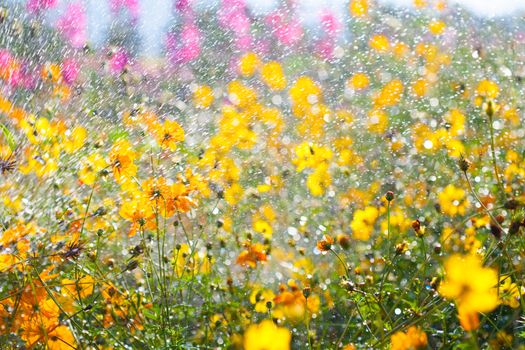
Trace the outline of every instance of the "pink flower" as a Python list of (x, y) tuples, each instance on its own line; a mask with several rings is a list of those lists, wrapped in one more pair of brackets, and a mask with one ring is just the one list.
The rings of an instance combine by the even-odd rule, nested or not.
[(242, 34), (236, 36), (234, 41), (235, 45), (238, 50), (245, 51), (249, 50), (252, 46), (252, 37), (250, 33), (246, 34)]
[(324, 59), (329, 60), (333, 59), (334, 56), (333, 56), (335, 45), (334, 41), (327, 38), (326, 38), (319, 40), (316, 44), (316, 50), (319, 55)]
[(173, 33), (169, 33), (166, 40), (166, 45), (170, 61), (176, 64), (187, 63), (199, 57), (201, 50), (201, 33), (198, 27), (193, 22), (185, 23), (180, 33), (179, 41)]
[(55, 6), (57, 1), (55, 0), (28, 0), (26, 4), (26, 6), (27, 10), (33, 13), (35, 13), (39, 12), (43, 10), (46, 10)]
[(292, 18), (293, 14), (287, 19), (282, 9), (278, 9), (268, 15), (265, 19), (266, 24), (281, 43), (288, 46), (291, 46), (299, 42), (302, 37), (304, 33), (302, 26), (299, 19), (293, 17)]
[(5, 49), (0, 49), (0, 69), (5, 69), (13, 62), (13, 58), (9, 50)]
[(342, 26), (341, 23), (337, 17), (331, 12), (326, 10), (321, 15), (321, 24), (324, 30), (328, 35), (332, 37), (336, 35), (340, 30)]
[(139, 5), (138, 0), (109, 0), (110, 2), (110, 6), (111, 10), (115, 13), (117, 13), (122, 9), (127, 9), (131, 15), (133, 19), (137, 19), (139, 15)]
[(191, 7), (190, 0), (176, 0), (175, 5), (175, 9), (180, 12), (183, 13), (187, 13), (185, 12), (191, 11)]
[(84, 6), (80, 3), (72, 3), (67, 6), (65, 13), (61, 16), (57, 22), (57, 27), (63, 37), (67, 39), (73, 47), (78, 48), (83, 47), (86, 43), (87, 39), (86, 26), (86, 15)]
[(78, 76), (79, 71), (79, 67), (77, 63), (74, 59), (67, 59), (62, 62), (61, 72), (62, 70), (62, 76), (65, 83), (70, 85), (74, 83)]
[(128, 54), (124, 48), (118, 48), (112, 55), (109, 62), (109, 67), (111, 72), (115, 74), (118, 74), (122, 73), (124, 69), (129, 62), (129, 58)]

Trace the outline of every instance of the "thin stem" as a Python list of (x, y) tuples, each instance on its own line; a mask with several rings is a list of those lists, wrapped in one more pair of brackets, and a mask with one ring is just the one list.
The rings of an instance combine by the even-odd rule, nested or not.
[(494, 171), (495, 176), (499, 187), (501, 188), (503, 198), (505, 198), (506, 197), (505, 190), (503, 183), (501, 180), (498, 169), (496, 156), (495, 149), (494, 133), (493, 126), (493, 119), (492, 115), (489, 115), (489, 123), (490, 123), (489, 127), (491, 143), (491, 150), (492, 160)]

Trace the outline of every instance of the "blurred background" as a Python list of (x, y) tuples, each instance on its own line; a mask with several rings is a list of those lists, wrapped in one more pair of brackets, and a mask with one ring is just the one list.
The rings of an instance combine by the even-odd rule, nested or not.
[[(157, 56), (162, 53), (164, 45), (163, 34), (174, 22), (175, 12), (174, 8), (178, 2), (182, 3), (189, 2), (196, 9), (204, 10), (218, 5), (220, 0), (111, 0), (107, 1), (101, 0), (3, 0), (9, 3), (53, 3), (46, 15), (50, 21), (55, 22), (71, 3), (81, 3), (85, 9), (88, 41), (96, 46), (100, 46), (104, 39), (109, 28), (114, 21), (115, 8), (127, 7), (136, 24), (137, 31), (142, 40), (140, 52), (146, 56)], [(490, 17), (521, 16), (525, 11), (525, 0), (452, 0), (447, 2), (450, 7), (458, 6), (470, 11), (481, 17)], [(348, 0), (293, 0), (303, 23), (310, 27), (314, 27), (320, 24), (319, 12), (329, 11), (338, 16), (347, 15)], [(255, 14), (268, 14), (278, 5), (278, 0), (246, 0), (245, 2), (250, 10)], [(376, 0), (381, 4), (389, 6), (393, 8), (414, 9), (414, 4), (421, 0)]]

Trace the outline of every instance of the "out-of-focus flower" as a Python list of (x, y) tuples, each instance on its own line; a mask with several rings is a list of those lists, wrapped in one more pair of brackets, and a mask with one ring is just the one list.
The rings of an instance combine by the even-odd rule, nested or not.
[(353, 17), (366, 17), (368, 14), (369, 4), (369, 0), (351, 0), (350, 3), (349, 8), (350, 12)]
[(131, 15), (134, 20), (136, 20), (139, 16), (139, 4), (138, 0), (109, 0), (111, 9), (114, 13), (118, 13), (119, 11), (123, 9), (127, 9)]
[(84, 5), (79, 2), (68, 4), (68, 5), (63, 15), (57, 20), (57, 27), (60, 32), (70, 43), (74, 48), (80, 48), (84, 46), (87, 40), (86, 24), (87, 20)]
[(115, 74), (119, 74), (122, 73), (126, 66), (129, 62), (129, 57), (127, 51), (123, 48), (119, 48), (114, 52), (113, 52), (109, 61), (109, 67), (111, 72)]
[(175, 64), (183, 64), (194, 60), (200, 56), (201, 50), (201, 32), (193, 20), (188, 20), (183, 26), (178, 37), (173, 33), (168, 33), (166, 44), (166, 47), (168, 52), (168, 56), (171, 62)]
[(448, 299), (454, 300), (458, 308), (461, 323), (464, 327), (471, 330), (476, 328), (477, 313), (482, 312), (489, 312), (496, 308), (499, 304), (498, 295), (498, 275), (495, 269), (483, 267), (481, 258), (477, 255), (466, 255), (464, 256), (455, 254), (449, 257), (445, 263), (445, 279), (439, 287), (439, 293)]
[(446, 214), (450, 216), (461, 215), (465, 215), (466, 209), (470, 204), (466, 197), (466, 193), (464, 189), (456, 187), (452, 184), (448, 184), (438, 195), (438, 199), (441, 211)]
[(45, 10), (49, 9), (55, 6), (57, 2), (57, 0), (28, 0), (26, 7), (30, 12), (36, 13)]
[(61, 69), (62, 73), (62, 77), (65, 83), (70, 85), (73, 84), (76, 80), (78, 76), (79, 71), (79, 67), (75, 59), (67, 59), (62, 62)]
[(205, 109), (211, 107), (209, 106), (213, 103), (214, 97), (213, 91), (211, 87), (207, 85), (199, 85), (195, 90), (193, 94), (193, 100), (196, 107), (203, 108)]
[(258, 324), (253, 324), (249, 326), (244, 335), (244, 350), (286, 350), (290, 349), (291, 333), (287, 328), (276, 326), (274, 322), (270, 320), (265, 320)]
[(261, 75), (262, 79), (266, 84), (269, 87), (273, 90), (279, 91), (285, 88), (287, 83), (286, 78), (283, 73), (281, 65), (276, 61), (272, 61), (265, 64), (261, 69)]
[(415, 350), (427, 347), (427, 336), (425, 332), (415, 326), (411, 326), (406, 332), (400, 331), (393, 334), (391, 338), (391, 350)]

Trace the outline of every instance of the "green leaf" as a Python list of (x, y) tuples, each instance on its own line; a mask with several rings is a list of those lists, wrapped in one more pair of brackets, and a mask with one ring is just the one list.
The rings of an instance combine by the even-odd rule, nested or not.
[(14, 136), (10, 131), (4, 124), (0, 123), (0, 129), (2, 132), (7, 143), (11, 150), (12, 151), (14, 151), (16, 147), (16, 142)]

